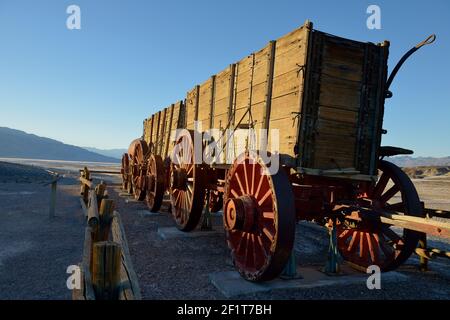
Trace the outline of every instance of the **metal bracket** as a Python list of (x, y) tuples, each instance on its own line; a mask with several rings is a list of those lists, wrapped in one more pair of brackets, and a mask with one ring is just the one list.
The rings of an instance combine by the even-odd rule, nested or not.
[(335, 220), (327, 224), (329, 231), (329, 236), (330, 240), (329, 245), (328, 255), (326, 264), (322, 271), (329, 275), (339, 275), (341, 272), (340, 268), (340, 264), (342, 260), (342, 258), (339, 253), (338, 248), (337, 239), (336, 224)]
[(210, 207), (210, 190), (207, 190), (206, 193), (206, 204), (205, 204), (202, 216), (202, 220), (201, 229), (203, 231), (209, 231), (213, 230), (212, 228), (211, 215), (209, 207)]

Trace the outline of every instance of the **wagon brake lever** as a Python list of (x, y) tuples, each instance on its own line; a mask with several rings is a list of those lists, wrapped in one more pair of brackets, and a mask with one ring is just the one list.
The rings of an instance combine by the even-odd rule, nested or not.
[(405, 61), (415, 52), (422, 47), (426, 45), (431, 44), (436, 40), (436, 35), (432, 34), (424, 40), (416, 45), (403, 55), (403, 56), (396, 65), (390, 75), (387, 81), (386, 86), (386, 92), (385, 97), (387, 98), (391, 98), (392, 96), (392, 92), (388, 90), (390, 86), (397, 73)]

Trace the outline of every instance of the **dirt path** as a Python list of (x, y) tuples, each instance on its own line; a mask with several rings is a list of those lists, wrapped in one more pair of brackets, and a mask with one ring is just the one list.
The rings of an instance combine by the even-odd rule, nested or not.
[[(71, 299), (71, 293), (66, 286), (67, 277), (66, 270), (69, 265), (76, 264), (80, 261), (82, 246), (84, 220), (79, 206), (78, 195), (79, 187), (73, 179), (65, 179), (58, 184), (56, 214), (55, 218), (49, 219), (49, 209), (50, 187), (42, 184), (49, 178), (40, 172), (35, 175), (30, 173), (36, 169), (28, 168), (28, 183), (12, 182), (9, 178), (4, 180), (9, 182), (0, 183), (0, 244), (0, 299)], [(13, 176), (11, 166), (6, 169), (14, 179), (23, 177), (23, 171)]]

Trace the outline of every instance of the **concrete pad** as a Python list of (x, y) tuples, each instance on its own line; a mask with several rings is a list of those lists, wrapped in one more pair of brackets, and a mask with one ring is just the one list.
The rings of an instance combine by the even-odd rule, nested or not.
[(160, 238), (164, 240), (180, 238), (193, 238), (209, 236), (215, 236), (223, 234), (223, 229), (218, 230), (214, 229), (210, 231), (195, 230), (190, 232), (184, 232), (175, 227), (161, 227), (163, 228), (158, 228), (158, 234)]
[(119, 195), (121, 197), (128, 197), (132, 196), (132, 195), (126, 192), (119, 192), (118, 196)]
[[(240, 295), (257, 293), (285, 289), (304, 289), (328, 286), (335, 286), (353, 284), (361, 284), (365, 285), (369, 274), (356, 273), (336, 276), (329, 276), (314, 268), (308, 267), (299, 267), (298, 271), (303, 278), (288, 280), (284, 280), (279, 278), (268, 282), (260, 283), (255, 283), (244, 280), (237, 271), (231, 271), (217, 272), (209, 274), (209, 278), (211, 282), (225, 297), (230, 298)], [(406, 275), (394, 271), (381, 274), (381, 282), (386, 281), (392, 282), (397, 281), (406, 281), (410, 278)]]
[(161, 216), (161, 213), (157, 212), (152, 212), (148, 210), (138, 210), (138, 214), (143, 217), (144, 217)]

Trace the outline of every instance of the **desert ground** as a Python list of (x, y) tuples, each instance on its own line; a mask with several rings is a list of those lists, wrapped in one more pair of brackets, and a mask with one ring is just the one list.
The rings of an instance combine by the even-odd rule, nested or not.
[[(87, 165), (90, 169), (119, 170), (118, 164), (111, 164), (5, 159), (0, 159), (0, 262), (0, 299), (71, 299), (71, 291), (66, 288), (67, 267), (81, 261), (85, 221), (79, 202), (78, 170)], [(174, 222), (164, 206), (159, 214), (150, 214), (144, 203), (136, 201), (121, 190), (119, 177), (111, 175), (94, 175), (94, 181), (104, 180), (107, 184), (110, 197), (116, 200), (116, 208), (122, 216), (134, 267), (137, 274), (144, 299), (225, 299), (224, 293), (210, 282), (210, 275), (217, 272), (233, 271), (223, 233), (220, 214), (213, 217), (214, 232), (206, 236), (169, 238), (163, 239), (159, 231), (163, 228), (174, 227)], [(354, 282), (336, 281), (335, 285), (320, 285), (320, 280), (302, 288), (272, 290), (264, 292), (246, 293), (231, 297), (244, 299), (450, 299), (450, 278), (449, 261), (444, 259), (431, 261), (427, 272), (418, 271), (418, 256), (412, 256), (401, 268), (382, 278), (382, 290), (368, 290), (364, 281)], [(329, 239), (325, 230), (309, 223), (299, 223), (297, 227), (294, 251), (299, 265), (304, 268), (320, 269), (325, 265)], [(413, 178), (415, 186), (426, 206), (438, 209), (450, 210), (450, 174)], [(58, 172), (63, 178), (58, 182), (56, 217), (49, 218), (50, 185), (51, 176), (46, 170)], [(449, 250), (449, 243), (432, 237), (428, 244)]]

